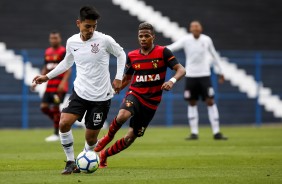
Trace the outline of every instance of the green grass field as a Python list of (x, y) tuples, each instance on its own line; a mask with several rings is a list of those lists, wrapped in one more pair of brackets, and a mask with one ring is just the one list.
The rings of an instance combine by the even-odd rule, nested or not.
[[(67, 176), (60, 175), (60, 172), (63, 168), (65, 164), (63, 151), (59, 142), (53, 143), (46, 143), (42, 140), (52, 131), (39, 129), (31, 130), (0, 130), (0, 183), (8, 184), (13, 183), (17, 184), (22, 183), (31, 184), (36, 183), (45, 184), (98, 183), (105, 184), (109, 183), (130, 184), (138, 183), (169, 184), (192, 183), (205, 183), (209, 184), (214, 183), (218, 184), (222, 183), (227, 184), (233, 183), (254, 184), (282, 183), (282, 126), (266, 126), (258, 128), (254, 127), (225, 127), (221, 130), (230, 138), (228, 141), (214, 141), (211, 137), (211, 132), (209, 128), (201, 128), (200, 141), (185, 141), (184, 138), (189, 130), (183, 127), (171, 128), (163, 128), (149, 127), (144, 137), (136, 141), (134, 145), (120, 154), (108, 159), (108, 163), (109, 167), (105, 169), (99, 169), (95, 174), (74, 174)], [(76, 155), (80, 152), (84, 144), (84, 130), (80, 129), (74, 130)], [(117, 136), (118, 138), (125, 133), (126, 129), (122, 129)], [(101, 132), (103, 135), (106, 131)]]

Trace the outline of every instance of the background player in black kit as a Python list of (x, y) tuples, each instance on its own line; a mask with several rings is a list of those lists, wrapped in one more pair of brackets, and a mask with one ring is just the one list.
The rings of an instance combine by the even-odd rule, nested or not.
[[(107, 157), (114, 155), (125, 149), (131, 145), (137, 137), (142, 137), (148, 125), (152, 119), (159, 104), (160, 103), (163, 90), (171, 90), (175, 82), (181, 79), (186, 74), (184, 67), (180, 64), (178, 62), (170, 50), (162, 46), (154, 45), (154, 37), (155, 39), (154, 29), (152, 25), (148, 23), (141, 23), (139, 26), (138, 37), (141, 48), (133, 51), (129, 52), (124, 76), (122, 82), (122, 89), (125, 88), (131, 81), (131, 84), (121, 106), (118, 114), (111, 124), (108, 133), (103, 138), (99, 140), (97, 145), (94, 150), (98, 152), (100, 151), (100, 167), (107, 167)], [(111, 146), (105, 150), (101, 151), (114, 137), (116, 133), (120, 128), (130, 117), (130, 127), (126, 135)], [(176, 71), (175, 75), (169, 81), (165, 82), (165, 79), (167, 67)]]

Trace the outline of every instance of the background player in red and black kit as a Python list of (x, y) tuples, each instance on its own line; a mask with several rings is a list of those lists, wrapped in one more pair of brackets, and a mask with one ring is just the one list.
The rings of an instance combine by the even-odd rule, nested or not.
[[(131, 82), (129, 89), (124, 99), (117, 116), (112, 122), (107, 133), (103, 138), (99, 140), (97, 145), (94, 150), (98, 152), (100, 151), (100, 167), (106, 167), (107, 165), (106, 161), (108, 157), (116, 154), (130, 146), (136, 138), (142, 136), (153, 117), (161, 100), (163, 90), (170, 90), (176, 81), (180, 80), (185, 74), (185, 69), (176, 59), (170, 50), (165, 47), (156, 45), (153, 42), (155, 37), (153, 25), (147, 23), (141, 23), (139, 26), (138, 37), (141, 48), (133, 51), (129, 52), (124, 76), (122, 82), (122, 89), (126, 87)], [(101, 151), (114, 137), (116, 133), (120, 128), (130, 117), (130, 128), (126, 135), (110, 147), (105, 150)], [(165, 79), (167, 67), (176, 71), (175, 75), (169, 81), (165, 82)]]
[[(59, 130), (60, 112), (59, 105), (63, 102), (65, 95), (68, 90), (68, 81), (70, 74), (70, 70), (48, 81), (47, 85), (46, 90), (43, 96), (41, 105), (40, 106), (43, 113), (50, 117), (54, 124), (54, 134), (46, 138), (45, 141), (49, 142), (54, 141), (59, 141), (59, 135), (58, 137)], [(62, 41), (60, 33), (56, 31), (52, 31), (49, 36), (50, 47), (46, 49), (45, 54), (45, 63), (40, 74), (44, 75), (54, 69), (64, 58), (66, 50), (61, 44)], [(32, 87), (34, 88), (37, 86), (35, 85)]]

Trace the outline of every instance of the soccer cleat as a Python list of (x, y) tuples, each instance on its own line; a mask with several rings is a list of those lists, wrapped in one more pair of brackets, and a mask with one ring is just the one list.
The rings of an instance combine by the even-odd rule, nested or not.
[(95, 152), (99, 152), (105, 148), (105, 146), (113, 140), (113, 138), (111, 138), (107, 135), (104, 136), (104, 137), (99, 140), (98, 141), (98, 142), (95, 148), (94, 149)]
[(67, 161), (66, 164), (65, 169), (60, 173), (64, 175), (70, 174), (75, 171), (76, 174), (78, 169), (79, 170), (74, 161)]
[(215, 134), (214, 137), (215, 140), (228, 140), (228, 138), (224, 136), (223, 135), (223, 134), (219, 132), (220, 133)]
[(55, 142), (60, 140), (59, 136), (54, 134), (53, 135), (46, 137), (45, 140), (47, 142)]
[(190, 136), (185, 139), (188, 140), (198, 140), (198, 138), (199, 138), (197, 134), (191, 134)]
[(104, 149), (103, 151), (101, 151), (99, 155), (100, 159), (99, 169), (100, 168), (106, 168), (107, 166), (107, 157)]

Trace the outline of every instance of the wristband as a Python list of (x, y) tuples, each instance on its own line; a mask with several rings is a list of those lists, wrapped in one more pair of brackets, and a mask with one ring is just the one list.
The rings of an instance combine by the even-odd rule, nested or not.
[(177, 79), (173, 77), (168, 81), (171, 81), (174, 85), (177, 81)]

